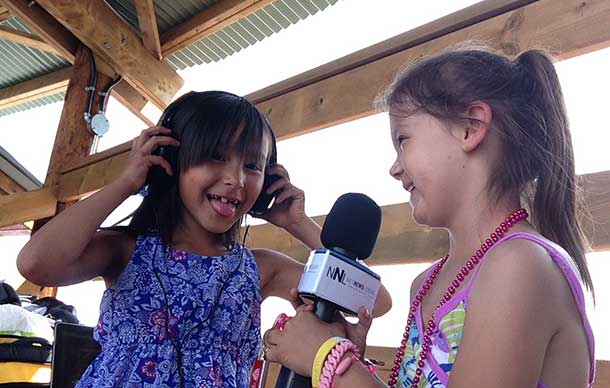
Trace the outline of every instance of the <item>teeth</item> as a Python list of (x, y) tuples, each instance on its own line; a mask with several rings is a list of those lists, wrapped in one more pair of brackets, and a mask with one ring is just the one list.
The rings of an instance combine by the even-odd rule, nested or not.
[(234, 200), (223, 197), (213, 194), (208, 194), (209, 198), (221, 201), (223, 203), (230, 203), (236, 206), (238, 206), (240, 202), (239, 200)]

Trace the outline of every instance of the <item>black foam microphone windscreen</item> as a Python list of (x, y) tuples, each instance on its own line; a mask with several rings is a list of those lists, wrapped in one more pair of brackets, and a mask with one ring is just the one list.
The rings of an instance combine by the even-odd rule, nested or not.
[(324, 246), (329, 249), (339, 248), (340, 252), (345, 254), (354, 259), (365, 259), (370, 256), (374, 247), (379, 231), (381, 224), (381, 208), (369, 197), (360, 193), (346, 193), (339, 197), (333, 206), (326, 219), (321, 234), (321, 239)]

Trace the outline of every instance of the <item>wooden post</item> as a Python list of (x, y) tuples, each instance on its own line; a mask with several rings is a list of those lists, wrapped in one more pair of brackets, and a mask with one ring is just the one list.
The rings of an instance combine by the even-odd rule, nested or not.
[[(44, 187), (52, 187), (57, 184), (62, 168), (88, 155), (93, 144), (94, 136), (83, 117), (89, 101), (87, 88), (90, 82), (91, 72), (90, 57), (86, 46), (80, 45), (76, 52), (75, 59), (66, 93), (62, 112), (50, 160)], [(96, 87), (91, 108), (91, 117), (98, 112), (99, 93), (111, 81), (110, 77), (98, 71)], [(57, 296), (57, 287), (40, 288), (39, 296)], [(47, 218), (35, 221), (32, 231), (33, 234), (51, 219)], [(62, 203), (58, 202), (56, 214), (75, 202)]]

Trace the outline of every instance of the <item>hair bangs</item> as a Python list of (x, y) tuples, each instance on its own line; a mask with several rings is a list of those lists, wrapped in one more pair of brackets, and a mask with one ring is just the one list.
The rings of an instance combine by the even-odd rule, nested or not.
[[(259, 161), (264, 158), (263, 144), (265, 131), (271, 131), (264, 118), (252, 104), (242, 97), (224, 93), (212, 99), (205, 96), (195, 96), (197, 100), (206, 100), (183, 105), (176, 115), (176, 119), (171, 123), (177, 137), (181, 143), (178, 162), (180, 170), (184, 171), (193, 166), (200, 165), (208, 161), (221, 157), (230, 151), (235, 151), (242, 156)], [(267, 161), (270, 155), (270, 150), (266, 155)]]

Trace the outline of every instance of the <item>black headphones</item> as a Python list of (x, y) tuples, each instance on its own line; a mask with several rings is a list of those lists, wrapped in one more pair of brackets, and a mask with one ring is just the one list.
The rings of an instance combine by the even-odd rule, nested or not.
[[(274, 199), (278, 192), (268, 194), (266, 191), (273, 183), (281, 178), (279, 175), (275, 175), (265, 174), (263, 185), (260, 193), (251, 209), (247, 213), (254, 216), (261, 216), (270, 208)], [(151, 154), (161, 156), (169, 162), (173, 172), (177, 172), (178, 161), (177, 148), (172, 146), (158, 146)], [(163, 114), (159, 120), (159, 125), (169, 129), (173, 130), (171, 125), (175, 111), (179, 105), (176, 102), (195, 92), (189, 92), (173, 102)], [(152, 166), (148, 174), (147, 182), (155, 181), (161, 184), (164, 180), (169, 184), (174, 183), (169, 181), (175, 178), (170, 176), (159, 166)], [(276, 140), (273, 129), (265, 116), (260, 114), (271, 135), (271, 152), (265, 171), (277, 163), (277, 155)]]

